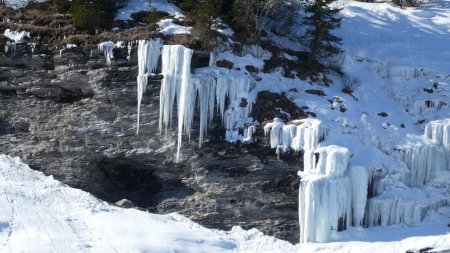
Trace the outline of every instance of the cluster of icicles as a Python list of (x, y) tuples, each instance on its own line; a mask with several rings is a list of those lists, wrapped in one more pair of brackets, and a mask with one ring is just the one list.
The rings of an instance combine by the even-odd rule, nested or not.
[(160, 39), (147, 41), (139, 41), (138, 50), (138, 57), (139, 71), (137, 79), (138, 89), (138, 111), (137, 134), (139, 129), (142, 98), (147, 86), (148, 76), (155, 72), (160, 55), (162, 60), (161, 72), (164, 77), (162, 81), (160, 93), (160, 106), (159, 129), (166, 134), (172, 123), (172, 118), (175, 102), (177, 110), (178, 136), (177, 155), (175, 159), (179, 160), (181, 147), (183, 142), (183, 136), (187, 135), (190, 139), (190, 134), (193, 124), (194, 114), (197, 103), (200, 116), (199, 145), (201, 145), (207, 132), (208, 124), (212, 121), (215, 110), (221, 115), (226, 131), (226, 140), (234, 140), (241, 138), (248, 138), (253, 131), (246, 129), (247, 134), (243, 136), (239, 134), (239, 130), (245, 128), (251, 121), (248, 116), (251, 111), (251, 103), (241, 104), (242, 99), (248, 96), (251, 86), (251, 79), (242, 74), (217, 68), (210, 68), (207, 73), (200, 73), (193, 76), (190, 68), (193, 51), (180, 45), (164, 45)]
[[(304, 152), (304, 170), (298, 174), (302, 177), (300, 185), (299, 202), (300, 242), (327, 242), (337, 238), (337, 232), (345, 229), (349, 226), (366, 226), (387, 225), (403, 223), (410, 225), (417, 225), (424, 217), (428, 210), (450, 204), (448, 200), (442, 199), (426, 204), (400, 198), (396, 196), (379, 196), (386, 190), (377, 170), (372, 170), (362, 166), (352, 166), (350, 162), (351, 153), (347, 148), (334, 145), (324, 146), (319, 145), (326, 138), (327, 129), (322, 122), (316, 119), (308, 119), (295, 121), (290, 124), (284, 124), (282, 120), (276, 119), (264, 127), (266, 135), (270, 135), (271, 148), (276, 148), (277, 154), (291, 150)], [(420, 137), (426, 140), (423, 145), (404, 146), (401, 157), (410, 170), (410, 176), (404, 182), (411, 187), (423, 187), (435, 176), (439, 170), (449, 169), (450, 161), (450, 119), (430, 122), (425, 129), (425, 135)], [(373, 187), (371, 197), (367, 191)]]

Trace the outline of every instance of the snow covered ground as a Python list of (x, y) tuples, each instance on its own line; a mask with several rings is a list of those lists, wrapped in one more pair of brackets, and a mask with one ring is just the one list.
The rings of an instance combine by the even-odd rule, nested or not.
[(116, 19), (121, 20), (131, 20), (131, 14), (142, 11), (150, 11), (155, 10), (163, 12), (166, 12), (175, 17), (183, 17), (181, 10), (176, 6), (172, 4), (167, 2), (167, 0), (129, 0), (127, 6), (118, 10), (116, 17)]

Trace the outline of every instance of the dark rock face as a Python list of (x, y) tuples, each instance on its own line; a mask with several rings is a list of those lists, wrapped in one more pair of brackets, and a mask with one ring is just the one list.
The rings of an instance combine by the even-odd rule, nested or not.
[[(198, 149), (198, 143), (185, 143), (182, 150), (182, 162), (175, 164), (173, 159), (176, 148), (175, 128), (161, 136), (158, 129), (159, 111), (159, 75), (153, 78), (142, 103), (140, 133), (136, 136), (136, 82), (137, 70), (136, 61), (129, 62), (119, 58), (108, 66), (100, 53), (89, 54), (80, 50), (66, 50), (60, 59), (59, 54), (42, 56), (19, 53), (15, 56), (0, 54), (0, 153), (19, 156), (33, 168), (55, 177), (71, 186), (80, 188), (112, 203), (125, 198), (138, 206), (159, 213), (178, 212), (208, 227), (224, 229), (237, 225), (247, 228), (255, 227), (268, 234), (294, 242), (298, 241), (297, 211), (298, 185), (297, 171), (301, 163), (299, 159), (277, 160), (264, 138), (260, 137), (260, 142), (250, 145), (226, 143), (222, 139), (223, 133), (219, 118), (211, 127), (203, 147)], [(197, 133), (193, 131), (191, 139), (195, 140)], [(294, 116), (294, 112), (284, 109)]]
[(276, 117), (280, 118), (287, 122), (290, 120), (306, 118), (307, 116), (305, 112), (300, 108), (298, 108), (291, 100), (287, 99), (285, 95), (274, 93), (267, 91), (262, 91), (258, 93), (255, 105), (253, 106), (253, 110), (251, 114), (252, 117), (260, 122), (269, 121), (273, 120)]

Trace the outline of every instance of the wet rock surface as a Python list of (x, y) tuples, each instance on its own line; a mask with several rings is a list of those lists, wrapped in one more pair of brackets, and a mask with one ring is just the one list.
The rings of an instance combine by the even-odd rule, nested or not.
[(255, 227), (267, 234), (294, 242), (298, 242), (298, 178), (296, 174), (301, 162), (298, 158), (278, 160), (262, 135), (262, 129), (257, 130), (259, 143), (249, 145), (228, 143), (222, 140), (223, 132), (219, 119), (212, 125), (202, 149), (195, 142), (196, 130), (192, 134), (192, 142), (183, 146), (181, 163), (174, 163), (174, 155), (176, 148), (176, 130), (172, 129), (162, 137), (158, 129), (159, 111), (159, 81), (161, 77), (156, 76), (149, 86), (142, 105), (140, 134), (136, 136), (136, 85), (137, 67), (134, 54), (130, 62), (118, 57), (111, 65), (107, 65), (102, 54), (94, 50), (93, 55), (78, 49), (64, 51), (61, 58), (58, 51), (45, 55), (31, 55), (19, 47), (17, 55), (6, 55), (0, 52), (0, 153), (20, 157), (33, 168), (52, 176), (71, 186), (83, 189), (107, 201), (114, 203), (122, 199), (128, 199), (139, 207), (158, 213), (178, 212), (208, 227), (226, 229), (238, 225), (247, 229)]

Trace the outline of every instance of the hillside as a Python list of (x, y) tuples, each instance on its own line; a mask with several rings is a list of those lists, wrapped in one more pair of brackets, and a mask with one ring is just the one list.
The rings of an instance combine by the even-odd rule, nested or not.
[[(307, 48), (298, 40), (305, 27), (293, 25), (290, 32), (278, 33), (279, 20), (275, 20), (262, 36), (260, 45), (247, 45), (224, 23), (217, 30), (225, 42), (210, 53), (201, 45), (193, 33), (193, 23), (179, 7), (165, 1), (133, 1), (118, 11), (111, 31), (105, 30), (96, 35), (86, 33), (71, 25), (67, 16), (54, 14), (60, 25), (46, 27), (30, 18), (18, 23), (2, 20), (0, 28), (8, 29), (0, 43), (8, 46), (6, 53), (0, 53), (0, 127), (1, 153), (21, 158), (32, 167), (109, 202), (127, 198), (148, 211), (163, 214), (177, 212), (209, 228), (228, 230), (237, 225), (289, 241), (295, 245), (250, 231), (234, 228), (229, 232), (207, 230), (181, 216), (172, 214), (160, 216), (116, 208), (102, 202), (94, 207), (98, 210), (83, 218), (106, 223), (113, 219), (128, 219), (131, 224), (140, 216), (152, 226), (162, 220), (170, 225), (162, 238), (174, 248), (152, 248), (156, 241), (149, 241), (139, 246), (124, 244), (112, 246), (119, 252), (134, 250), (161, 252), (187, 250), (254, 252), (263, 247), (279, 252), (303, 250), (307, 252), (413, 252), (417, 251), (444, 252), (450, 250), (450, 63), (450, 2), (442, 0), (402, 9), (389, 3), (366, 3), (354, 1), (339, 1), (334, 4), (341, 8), (342, 24), (334, 33), (342, 39), (342, 54), (333, 60), (339, 68), (314, 76), (300, 62)], [(88, 243), (103, 227), (99, 225), (87, 238), (82, 227), (75, 227), (74, 238), (60, 238), (51, 228), (44, 240), (79, 245), (89, 244), (96, 253), (105, 238)], [(35, 174), (17, 160), (2, 156), (5, 186), (12, 167), (25, 171), (25, 177), (15, 175), (18, 185), (34, 185), (26, 177)], [(72, 219), (44, 217), (43, 222), (70, 228)], [(21, 228), (5, 219), (4, 238), (20, 233)], [(41, 211), (58, 217), (71, 207), (59, 206)], [(292, 22), (299, 25), (303, 17), (302, 4), (298, 3)], [(86, 194), (63, 186), (70, 193), (66, 199), (78, 199)], [(97, 200), (90, 196), (76, 204), (82, 210)], [(5, 193), (3, 201), (11, 203), (9, 194), (14, 194), (20, 199), (22, 188), (17, 185), (17, 192)], [(149, 11), (158, 17), (158, 23), (144, 24)], [(59, 252), (70, 249), (48, 244), (43, 249)], [(20, 15), (12, 10), (2, 9), (2, 13), (16, 18)], [(190, 227), (179, 238), (175, 230), (182, 226)], [(5, 238), (5, 245), (17, 252), (16, 244)], [(150, 233), (140, 222), (137, 231), (142, 235)], [(19, 8), (26, 4), (5, 1), (10, 7)], [(23, 199), (18, 202), (26, 211), (30, 202)], [(39, 221), (26, 221), (20, 218), (35, 230)], [(38, 207), (47, 198), (36, 195)], [(30, 31), (29, 37), (10, 31)], [(38, 180), (56, 184), (39, 175)], [(117, 225), (117, 232), (129, 228)], [(7, 40), (18, 42), (12, 48)], [(180, 239), (187, 244), (172, 244)], [(25, 13), (33, 13), (33, 9), (23, 9)]]

